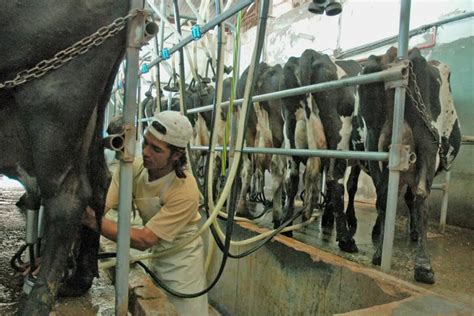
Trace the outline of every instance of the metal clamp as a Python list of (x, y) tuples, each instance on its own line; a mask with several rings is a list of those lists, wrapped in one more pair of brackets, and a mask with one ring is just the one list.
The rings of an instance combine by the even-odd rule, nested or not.
[(170, 57), (170, 53), (168, 48), (163, 48), (161, 53), (161, 57), (165, 60), (169, 59)]
[(385, 90), (392, 89), (398, 87), (407, 87), (408, 85), (409, 71), (409, 61), (407, 60), (401, 60), (387, 65), (387, 70), (390, 69), (394, 70), (393, 69), (397, 70), (402, 74), (402, 78), (398, 80), (390, 81), (386, 81), (385, 84)]
[(134, 159), (134, 153), (133, 148), (130, 144), (134, 145), (135, 139), (135, 127), (132, 125), (128, 124), (124, 124), (123, 128), (124, 130), (124, 141), (123, 152), (120, 158), (123, 161), (128, 162), (132, 162)]
[(194, 40), (197, 40), (201, 38), (202, 36), (202, 34), (200, 26), (197, 24), (196, 24), (192, 26), (191, 31), (192, 36)]
[(411, 164), (415, 163), (417, 158), (415, 153), (410, 151), (410, 145), (397, 144), (393, 144), (389, 146), (390, 152), (390, 157), (395, 157), (395, 159), (390, 159), (388, 167), (390, 170), (407, 171)]

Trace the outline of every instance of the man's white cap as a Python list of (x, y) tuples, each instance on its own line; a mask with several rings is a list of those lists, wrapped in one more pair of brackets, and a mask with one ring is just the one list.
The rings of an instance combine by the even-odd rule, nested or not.
[(161, 111), (163, 112), (155, 113), (153, 121), (151, 121), (147, 130), (149, 132), (158, 139), (175, 146), (183, 148), (186, 147), (193, 133), (191, 123), (187, 117), (176, 111)]

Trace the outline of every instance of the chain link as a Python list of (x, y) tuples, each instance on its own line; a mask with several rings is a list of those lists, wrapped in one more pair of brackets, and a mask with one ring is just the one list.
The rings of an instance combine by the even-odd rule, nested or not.
[(0, 89), (7, 89), (15, 87), (32, 80), (37, 79), (43, 76), (51, 70), (54, 70), (59, 68), (73, 59), (88, 52), (93, 46), (99, 46), (107, 39), (114, 36), (125, 27), (128, 19), (137, 15), (141, 11), (138, 9), (134, 9), (126, 16), (117, 18), (110, 24), (100, 28), (94, 33), (86, 37), (63, 50), (55, 54), (53, 58), (43, 60), (36, 64), (33, 68), (19, 72), (14, 79), (0, 83)]
[[(427, 114), (428, 113), (419, 88), (416, 75), (414, 71), (412, 62), (410, 62), (409, 67), (409, 83), (406, 90), (408, 95), (412, 102), (421, 119), (432, 135), (434, 139), (434, 143), (437, 145), (439, 150), (441, 167), (446, 169), (447, 165), (447, 157), (445, 152), (441, 143), (440, 136), (438, 130), (434, 127), (429, 118)], [(411, 81), (412, 85), (409, 85)]]

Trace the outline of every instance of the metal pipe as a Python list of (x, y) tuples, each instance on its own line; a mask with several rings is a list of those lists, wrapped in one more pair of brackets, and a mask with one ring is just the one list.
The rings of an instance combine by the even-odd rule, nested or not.
[[(390, 37), (359, 46), (342, 52), (336, 56), (337, 59), (341, 59), (356, 55), (375, 49), (388, 45), (397, 41), (399, 35), (395, 35)], [(437, 27), (449, 23), (459, 21), (465, 19), (474, 17), (474, 12), (470, 12), (466, 13), (432, 23), (421, 26), (410, 31), (408, 36), (411, 37), (424, 33), (428, 30), (433, 27)]]
[[(186, 110), (186, 105), (184, 104), (185, 94), (185, 78), (184, 61), (184, 57), (183, 48), (181, 48), (177, 51), (179, 51), (179, 74), (180, 78), (179, 83), (180, 99), (179, 97), (180, 103), (180, 108), (181, 112), (185, 115), (187, 115)], [(175, 19), (175, 26), (177, 31), (178, 37), (181, 37), (182, 33), (181, 32), (181, 27), (179, 13), (179, 9), (178, 2), (177, 0), (173, 0), (174, 13)]]
[[(243, 0), (232, 7), (201, 27), (201, 33), (204, 34), (213, 28), (218, 24), (229, 18), (237, 12), (241, 10), (255, 1), (253, 0)], [(191, 36), (190, 34), (169, 50), (170, 54), (171, 55), (188, 44), (195, 39)], [(164, 60), (162, 57), (158, 57), (158, 58), (148, 64), (149, 69), (154, 66)]]
[[(383, 245), (381, 263), (381, 270), (385, 272), (390, 272), (395, 226), (395, 222), (398, 194), (399, 179), (400, 173), (399, 165), (400, 161), (400, 150), (402, 142), (406, 89), (400, 86), (395, 88), (395, 97), (393, 121), (392, 131), (391, 148), (389, 152), (389, 174), (386, 211), (385, 216), (383, 239)], [(397, 57), (400, 61), (407, 58), (408, 48), (411, 0), (402, 0), (401, 5), (400, 14), (399, 39)]]
[[(125, 160), (121, 160), (120, 165), (118, 223), (117, 248), (116, 282), (115, 307), (116, 315), (127, 315), (128, 311), (128, 287), (129, 265), (130, 233), (131, 208), (132, 200), (133, 160), (136, 140), (135, 137), (127, 137), (125, 145), (126, 150), (129, 154), (130, 159)], [(133, 126), (131, 135), (135, 135), (134, 131), (135, 125), (134, 119), (137, 108), (136, 98), (138, 78), (139, 51), (141, 38), (140, 33), (136, 31), (144, 25), (144, 15), (139, 14), (128, 23), (127, 30), (127, 34), (125, 88), (125, 103), (123, 111), (124, 126)], [(138, 0), (131, 1), (131, 9), (137, 8), (141, 8), (142, 1)]]
[(449, 194), (449, 187), (451, 174), (451, 170), (446, 172), (445, 182), (443, 185), (443, 193), (441, 206), (440, 217), (439, 229), (442, 234), (443, 232), (444, 234), (445, 230), (447, 215), (448, 202)]
[[(316, 92), (361, 84), (365, 84), (382, 81), (392, 81), (401, 79), (403, 75), (402, 71), (399, 69), (391, 69), (380, 72), (352, 77), (315, 84), (291, 89), (283, 90), (276, 92), (259, 95), (251, 97), (253, 102), (260, 102), (303, 94)], [(206, 106), (200, 107), (188, 110), (188, 113), (197, 113), (212, 110), (213, 105), (208, 105)], [(234, 101), (234, 105), (238, 105), (241, 104), (243, 99), (238, 99)], [(222, 102), (222, 106), (229, 106), (229, 101)]]
[[(376, 152), (354, 151), (330, 150), (306, 149), (296, 149), (274, 148), (250, 147), (243, 147), (243, 150), (235, 150), (243, 153), (258, 154), (258, 153), (265, 154), (271, 154), (291, 156), (303, 156), (310, 157), (315, 156), (325, 158), (350, 159), (364, 160), (387, 161), (389, 156), (388, 152)], [(207, 151), (210, 149), (206, 146), (191, 146), (191, 150)], [(216, 146), (214, 151), (223, 151), (223, 146)]]

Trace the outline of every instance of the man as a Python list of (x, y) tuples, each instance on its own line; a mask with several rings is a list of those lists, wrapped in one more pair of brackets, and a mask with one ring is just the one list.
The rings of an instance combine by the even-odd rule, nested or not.
[[(132, 248), (143, 250), (149, 249), (155, 253), (170, 248), (194, 235), (198, 229), (197, 224), (200, 218), (198, 211), (199, 193), (195, 178), (185, 168), (187, 163), (185, 149), (192, 134), (192, 128), (188, 119), (177, 111), (165, 111), (155, 114), (154, 119), (144, 134), (143, 159), (135, 159), (133, 167), (134, 172), (133, 199), (145, 226), (141, 228), (131, 228), (130, 235)], [(159, 257), (151, 260), (149, 266), (152, 271), (173, 290), (184, 293), (194, 293), (203, 290), (206, 286), (204, 267), (204, 252), (201, 238), (197, 238), (193, 242), (182, 248), (176, 253), (164, 258)], [(170, 300), (176, 307), (179, 315), (208, 315), (207, 294), (191, 299), (183, 299), (170, 295)], [(112, 208), (117, 208), (119, 192), (118, 181), (118, 171), (113, 177), (107, 196), (105, 213)], [(100, 228), (101, 235), (116, 242), (117, 236), (117, 223), (104, 218)], [(88, 207), (83, 223), (94, 229), (98, 229), (94, 211)]]

